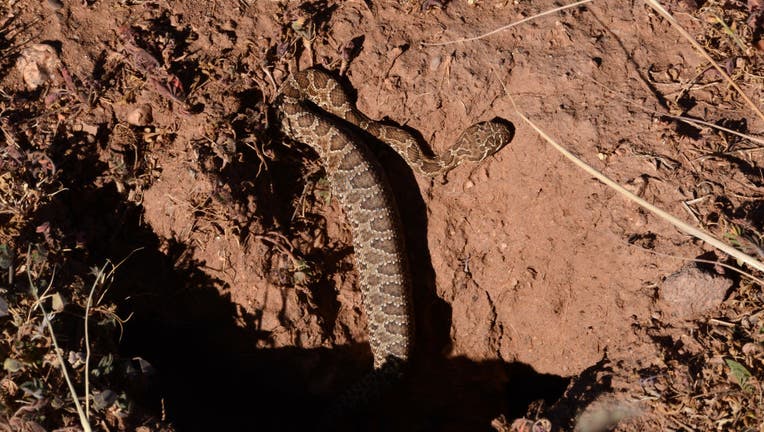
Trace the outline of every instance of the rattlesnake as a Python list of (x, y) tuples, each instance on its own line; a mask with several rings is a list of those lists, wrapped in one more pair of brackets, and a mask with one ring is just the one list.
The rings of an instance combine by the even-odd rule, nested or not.
[(328, 74), (315, 68), (290, 75), (281, 88), (281, 127), (287, 136), (313, 148), (319, 156), (351, 228), (355, 259), (367, 322), (371, 349), (376, 371), (388, 363), (406, 362), (412, 348), (413, 328), (410, 277), (398, 210), (385, 174), (367, 144), (342, 129), (340, 118), (364, 130), (392, 147), (418, 173), (433, 176), (446, 173), (464, 160), (480, 161), (495, 153), (512, 139), (512, 128), (498, 119), (476, 124), (467, 129), (444, 155), (437, 157), (425, 156), (414, 137), (404, 130), (374, 122), (358, 111), (340, 84)]

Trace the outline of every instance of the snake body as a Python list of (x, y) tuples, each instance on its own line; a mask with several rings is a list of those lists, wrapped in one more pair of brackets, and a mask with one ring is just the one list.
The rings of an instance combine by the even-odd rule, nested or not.
[(318, 69), (311, 69), (291, 75), (281, 88), (281, 127), (286, 136), (312, 147), (317, 152), (351, 228), (355, 260), (368, 328), (370, 344), (376, 370), (392, 362), (399, 363), (408, 360), (413, 343), (413, 324), (410, 275), (398, 209), (385, 174), (368, 145), (343, 129), (338, 118), (353, 124), (389, 145), (418, 173), (433, 176), (446, 173), (465, 160), (480, 161), (495, 153), (511, 140), (512, 130), (503, 122), (496, 120), (476, 124), (467, 129), (447, 152), (440, 156), (431, 157), (423, 153), (416, 139), (404, 130), (372, 121), (356, 109), (350, 97), (332, 76)]

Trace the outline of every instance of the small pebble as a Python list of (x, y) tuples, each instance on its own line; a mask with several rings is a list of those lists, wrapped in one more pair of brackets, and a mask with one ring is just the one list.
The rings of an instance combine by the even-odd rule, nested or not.
[(17, 69), (21, 72), (23, 79), (29, 90), (34, 90), (46, 82), (51, 80), (60, 63), (57, 52), (52, 46), (45, 44), (34, 44), (22, 50), (16, 64)]
[(65, 6), (64, 5), (60, 0), (46, 0), (46, 5), (51, 8), (51, 9), (56, 11), (61, 9)]
[(438, 69), (442, 62), (442, 57), (439, 55), (435, 55), (437, 56), (432, 57), (430, 61), (429, 67), (431, 71), (434, 71)]
[(152, 116), (152, 110), (151, 106), (147, 104), (143, 104), (132, 110), (127, 116), (127, 122), (132, 125), (137, 126), (145, 126), (150, 124), (153, 119)]

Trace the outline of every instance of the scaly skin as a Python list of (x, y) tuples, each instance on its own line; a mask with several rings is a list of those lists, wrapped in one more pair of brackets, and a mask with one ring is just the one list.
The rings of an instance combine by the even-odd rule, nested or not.
[[(311, 147), (318, 153), (351, 228), (357, 270), (366, 314), (375, 369), (379, 370), (387, 363), (401, 364), (408, 359), (413, 342), (414, 333), (411, 298), (411, 282), (398, 209), (385, 174), (366, 143), (358, 141), (337, 126), (336, 116), (360, 127), (395, 149), (418, 173), (431, 176), (443, 174), (457, 166), (464, 160), (481, 161), (496, 152), (511, 140), (512, 130), (501, 121), (480, 122), (468, 128), (450, 149), (441, 156), (431, 157), (423, 154), (415, 138), (403, 130), (374, 122), (358, 111), (338, 82), (322, 71), (311, 69), (292, 75), (283, 85), (281, 94), (282, 128), (286, 135)], [(313, 102), (320, 110), (305, 102)]]

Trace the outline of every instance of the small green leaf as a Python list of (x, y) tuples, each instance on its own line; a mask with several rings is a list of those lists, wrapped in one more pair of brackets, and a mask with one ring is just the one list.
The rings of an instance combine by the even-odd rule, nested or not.
[(730, 370), (730, 373), (736, 382), (743, 390), (748, 391), (752, 391), (752, 386), (748, 382), (752, 376), (750, 372), (740, 363), (736, 361), (729, 359), (725, 359), (725, 361)]
[(293, 273), (294, 283), (297, 285), (301, 285), (306, 284), (306, 283), (308, 279), (307, 275), (303, 272), (299, 271)]
[(291, 27), (296, 31), (299, 31), (303, 29), (306, 19), (304, 18), (299, 18), (297, 19), (291, 23)]
[(11, 373), (19, 371), (23, 369), (23, 363), (22, 363), (17, 360), (10, 358), (6, 358), (4, 362), (3, 363), (3, 369)]
[(52, 408), (56, 409), (60, 409), (64, 407), (65, 403), (61, 398), (54, 396), (51, 400), (50, 404)]
[(34, 380), (27, 381), (21, 384), (19, 387), (23, 392), (25, 397), (32, 397), (38, 400), (42, 399), (44, 396), (44, 392), (42, 383), (37, 379), (32, 379)]
[(52, 307), (53, 311), (58, 312), (62, 312), (65, 306), (65, 303), (62, 297), (59, 293), (55, 293), (51, 295), (52, 305)]

